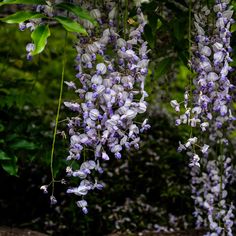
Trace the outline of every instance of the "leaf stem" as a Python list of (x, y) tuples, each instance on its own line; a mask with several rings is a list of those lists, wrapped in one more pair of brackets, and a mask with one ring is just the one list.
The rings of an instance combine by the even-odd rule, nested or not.
[(54, 161), (54, 154), (56, 138), (58, 124), (59, 122), (59, 118), (61, 105), (63, 90), (64, 78), (65, 74), (66, 58), (66, 50), (67, 38), (68, 32), (66, 31), (65, 39), (64, 43), (62, 59), (62, 68), (61, 77), (60, 88), (60, 92), (58, 102), (57, 112), (55, 121), (55, 125), (54, 129), (52, 146), (51, 150), (50, 165), (51, 174), (52, 182), (52, 196), (54, 193), (54, 182), (55, 184), (54, 173), (53, 165)]

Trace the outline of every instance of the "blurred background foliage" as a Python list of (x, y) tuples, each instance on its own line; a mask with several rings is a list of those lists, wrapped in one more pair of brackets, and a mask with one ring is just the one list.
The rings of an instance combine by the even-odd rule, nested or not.
[[(143, 135), (141, 148), (138, 152), (126, 153), (122, 160), (111, 160), (104, 166), (105, 170), (100, 179), (106, 183), (105, 190), (88, 195), (89, 209), (89, 215), (83, 216), (75, 204), (76, 198), (65, 195), (66, 185), (56, 184), (56, 194), (59, 204), (52, 208), (49, 203), (49, 197), (39, 190), (40, 186), (50, 182), (50, 155), (54, 123), (58, 101), (62, 63), (62, 46), (64, 41), (65, 33), (63, 29), (56, 26), (51, 27), (51, 34), (45, 51), (30, 62), (26, 60), (25, 45), (30, 42), (30, 32), (20, 32), (17, 26), (0, 23), (0, 178), (0, 225), (30, 228), (53, 235), (105, 235), (115, 231), (130, 232), (140, 232), (146, 230), (154, 230), (162, 226), (175, 229), (194, 228), (192, 216), (193, 206), (189, 184), (190, 180), (187, 157), (176, 152), (179, 140), (184, 139), (188, 135), (188, 131), (185, 127), (175, 128), (175, 114), (168, 103), (173, 99), (183, 100), (183, 93), (192, 74), (188, 69), (188, 6), (185, 1), (159, 0), (142, 4), (142, 9), (148, 20), (145, 30), (144, 38), (148, 41), (150, 49), (150, 66), (146, 86), (149, 95), (148, 99), (149, 105), (148, 113), (149, 121), (152, 127), (150, 131)], [(65, 178), (65, 159), (67, 155), (68, 140), (65, 136), (66, 128), (65, 120), (68, 115), (62, 106), (56, 145), (55, 162), (55, 171), (58, 179)], [(76, 53), (73, 47), (77, 37), (73, 34), (69, 34), (68, 45), (66, 49), (67, 62), (65, 80), (69, 81), (75, 79), (74, 60)], [(63, 100), (69, 99), (73, 94), (64, 89)], [(235, 32), (233, 32), (233, 47), (236, 47)], [(233, 24), (232, 31), (236, 29)], [(236, 7), (234, 0), (232, 4)]]

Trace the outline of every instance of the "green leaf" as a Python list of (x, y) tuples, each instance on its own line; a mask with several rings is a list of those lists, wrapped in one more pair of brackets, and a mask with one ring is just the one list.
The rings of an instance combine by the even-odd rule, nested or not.
[(4, 125), (0, 123), (0, 132), (4, 131), (5, 129)]
[(74, 13), (75, 15), (82, 19), (85, 19), (89, 21), (95, 25), (98, 25), (97, 21), (92, 17), (91, 16), (89, 12), (84, 9), (83, 9), (77, 5), (76, 5), (69, 3), (59, 3), (61, 4), (57, 4), (56, 7), (64, 9), (69, 11), (70, 12)]
[(3, 161), (1, 164), (2, 168), (9, 174), (15, 176), (17, 176), (18, 170), (17, 159), (18, 158), (14, 156), (13, 158), (10, 158), (10, 160)]
[(153, 34), (154, 32), (150, 25), (146, 25), (144, 29), (144, 32), (146, 40), (148, 41), (151, 48), (154, 49), (155, 45), (155, 39)]
[(22, 149), (31, 150), (35, 150), (37, 147), (38, 146), (33, 143), (26, 140), (20, 140), (10, 145), (11, 148), (16, 150), (17, 149)]
[(42, 5), (46, 5), (46, 1), (44, 0), (2, 0), (4, 1), (0, 2), (0, 6), (8, 4), (35, 4), (40, 5), (38, 4)]
[(11, 158), (7, 156), (7, 154), (1, 150), (0, 151), (0, 160), (11, 160)]
[(232, 33), (236, 31), (236, 24), (232, 24), (231, 26), (231, 30), (230, 30)]
[(166, 58), (164, 59), (157, 64), (157, 68), (159, 68), (155, 71), (155, 75), (157, 79), (158, 78), (165, 74), (169, 69), (172, 62), (171, 58)]
[(68, 31), (71, 32), (75, 32), (80, 33), (84, 35), (87, 35), (87, 31), (78, 23), (70, 19), (65, 17), (58, 16), (54, 18)]
[(173, 24), (173, 34), (176, 40), (177, 38), (177, 41), (181, 41), (183, 39), (184, 35), (183, 30), (184, 30), (183, 23), (182, 25), (180, 21), (175, 21)]
[(35, 55), (41, 53), (44, 49), (47, 43), (47, 39), (50, 35), (50, 30), (48, 25), (40, 25), (32, 32), (31, 37), (32, 38), (34, 45), (35, 43), (35, 49), (32, 53), (32, 55)]
[(45, 15), (33, 12), (21, 11), (16, 13), (3, 18), (0, 18), (1, 21), (12, 24), (13, 23), (19, 23), (23, 22), (27, 20), (39, 18), (41, 18), (45, 17)]

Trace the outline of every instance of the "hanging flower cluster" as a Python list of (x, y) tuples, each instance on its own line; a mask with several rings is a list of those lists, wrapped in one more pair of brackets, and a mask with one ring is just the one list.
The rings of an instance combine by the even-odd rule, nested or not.
[[(233, 12), (228, 0), (216, 0), (213, 8), (216, 19), (214, 25), (209, 24), (209, 20), (211, 16), (210, 11), (207, 7), (203, 7), (198, 3), (198, 10), (194, 15), (195, 37), (195, 43), (192, 47), (193, 56), (191, 62), (191, 66), (196, 75), (191, 86), (195, 88), (185, 92), (184, 102), (185, 112), (176, 121), (176, 125), (187, 124), (192, 128), (199, 128), (199, 133), (204, 133), (199, 137), (192, 137), (192, 130), (190, 137), (184, 145), (180, 143), (178, 151), (185, 150), (191, 158), (189, 166), (192, 167), (192, 196), (195, 202), (195, 210), (194, 215), (197, 219), (196, 224), (198, 228), (202, 226), (209, 227), (210, 231), (205, 235), (232, 235), (233, 218), (234, 216), (232, 212), (234, 208), (233, 203), (228, 207), (226, 200), (227, 193), (226, 186), (230, 179), (232, 170), (231, 158), (225, 157), (228, 143), (227, 137), (229, 129), (232, 129), (232, 123), (235, 119), (230, 109), (232, 98), (230, 94), (234, 87), (228, 78), (228, 75), (232, 70), (229, 64), (232, 60), (230, 56), (232, 49), (230, 46), (230, 37), (231, 39), (230, 25), (234, 22), (232, 18)], [(180, 112), (180, 105), (176, 100), (172, 100), (171, 105), (178, 112)], [(200, 160), (198, 149), (203, 154)], [(215, 160), (211, 160), (210, 156), (219, 158)], [(220, 149), (219, 154), (215, 151)], [(200, 173), (200, 162), (202, 167)]]
[[(232, 175), (233, 171), (231, 163), (231, 158), (223, 156), (219, 156), (217, 160), (209, 160), (211, 161), (204, 160), (206, 167), (206, 172), (200, 172), (199, 168), (194, 167), (191, 171), (192, 181), (192, 196), (194, 200), (195, 210), (193, 214), (196, 219), (196, 227), (201, 228), (202, 226), (207, 227), (209, 226), (210, 232), (205, 235), (209, 236), (215, 233), (215, 235), (221, 235), (226, 231), (228, 236), (232, 236), (232, 229), (234, 217), (233, 211), (234, 207), (232, 203), (228, 207), (227, 201), (227, 197), (228, 193), (226, 189), (227, 185), (232, 184)], [(219, 163), (223, 163), (223, 168), (220, 170)]]
[[(202, 173), (197, 177), (192, 173), (192, 190), (196, 208), (195, 215), (197, 219), (197, 226), (202, 225), (204, 217), (202, 215), (206, 216), (205, 225), (209, 225), (210, 231), (205, 235), (210, 235), (214, 234), (219, 235), (226, 233), (231, 236), (234, 216), (233, 211), (234, 207), (232, 203), (229, 207), (226, 200), (227, 195), (226, 186), (230, 182), (232, 167), (230, 158), (225, 158), (224, 154), (228, 144), (227, 135), (227, 131), (232, 127), (232, 121), (236, 120), (232, 115), (230, 104), (232, 99), (230, 93), (234, 86), (230, 82), (228, 78), (228, 74), (232, 69), (229, 65), (232, 60), (229, 55), (232, 50), (230, 46), (230, 26), (233, 21), (232, 18), (233, 12), (228, 5), (229, 1), (217, 1), (213, 8), (216, 15), (215, 27), (213, 27), (211, 36), (207, 37), (201, 22), (204, 15), (195, 15), (195, 26), (198, 34), (196, 38), (197, 46), (195, 53), (195, 61), (193, 61), (193, 67), (198, 75), (195, 84), (196, 88), (194, 96), (197, 94), (195, 102), (198, 106), (194, 107), (199, 111), (197, 118), (201, 124), (199, 125), (206, 124), (203, 128), (209, 130), (209, 143), (212, 147), (216, 145), (220, 146), (220, 154), (217, 160), (210, 160), (206, 159), (202, 161), (203, 167), (207, 171)], [(213, 155), (217, 155), (214, 151)]]
[[(211, 129), (218, 130), (218, 132), (211, 132), (210, 140), (214, 140), (216, 138), (222, 138), (223, 133), (220, 131), (223, 127), (227, 127), (231, 121), (235, 119), (232, 115), (230, 108), (231, 97), (230, 92), (233, 86), (227, 77), (228, 73), (233, 69), (228, 64), (233, 61), (230, 57), (230, 53), (232, 49), (230, 46), (230, 39), (231, 35), (230, 30), (230, 26), (233, 21), (231, 18), (233, 14), (233, 12), (227, 5), (226, 1), (216, 1), (216, 5), (214, 7), (214, 11), (216, 14), (216, 24), (211, 38), (205, 38), (204, 31), (200, 24), (201, 19), (196, 17), (196, 22), (195, 23), (198, 34), (196, 38), (198, 45), (198, 51), (196, 51), (197, 59), (194, 63), (194, 70), (199, 74), (195, 82), (198, 86), (196, 91), (198, 95), (196, 98), (197, 106), (195, 107), (196, 111), (196, 119), (199, 119), (201, 124), (201, 128), (211, 125)], [(203, 126), (204, 120), (207, 124)], [(223, 141), (227, 144), (227, 139)]]
[[(77, 101), (70, 101), (64, 102), (64, 105), (75, 113), (75, 116), (70, 118), (68, 125), (70, 138), (70, 146), (69, 155), (66, 159), (72, 164), (67, 167), (67, 175), (73, 177), (77, 177), (81, 180), (78, 186), (69, 188), (67, 192), (82, 196), (86, 195), (91, 189), (103, 189), (103, 184), (97, 182), (96, 178), (92, 177), (93, 171), (101, 173), (103, 171), (100, 165), (100, 161), (107, 161), (114, 156), (118, 159), (122, 158), (122, 149), (128, 150), (132, 147), (139, 149), (140, 133), (149, 128), (146, 118), (140, 126), (134, 120), (138, 114), (145, 112), (147, 105), (145, 101), (147, 94), (144, 89), (145, 78), (148, 72), (147, 43), (143, 41), (141, 37), (145, 23), (144, 18), (140, 10), (137, 11), (138, 17), (138, 27), (132, 27), (128, 30), (124, 29), (126, 39), (122, 38), (118, 33), (116, 18), (117, 14), (117, 9), (114, 3), (110, 2), (107, 7), (110, 11), (109, 15), (105, 15), (98, 9), (91, 10), (91, 14), (97, 19), (100, 24), (99, 29), (93, 29), (94, 26), (87, 21), (81, 22), (87, 30), (90, 36), (84, 37), (80, 37), (76, 47), (78, 54), (76, 58), (76, 81), (65, 82), (69, 88), (74, 90), (79, 97)], [(83, 199), (77, 202), (77, 205), (82, 208), (83, 212), (87, 214), (87, 202)], [(77, 162), (82, 159), (82, 163), (78, 169), (73, 167), (73, 161)], [(90, 160), (85, 160), (84, 155), (88, 155)], [(77, 80), (81, 82), (77, 88)]]
[[(196, 31), (196, 43), (193, 48), (192, 68), (197, 74), (193, 81), (194, 89), (193, 94), (189, 97), (189, 91), (186, 91), (184, 104), (186, 111), (180, 118), (176, 120), (176, 125), (187, 124), (193, 127), (200, 127), (201, 132), (208, 130), (217, 132), (211, 132), (210, 141), (215, 141), (215, 139), (221, 139), (222, 142), (227, 143), (227, 139), (222, 139), (223, 133), (223, 128), (228, 127), (231, 122), (236, 119), (232, 115), (230, 107), (230, 103), (232, 99), (230, 95), (230, 91), (234, 87), (230, 82), (227, 76), (232, 69), (229, 64), (232, 60), (229, 53), (233, 50), (230, 46), (230, 39), (231, 35), (230, 30), (230, 26), (233, 20), (231, 19), (233, 12), (228, 6), (227, 1), (216, 1), (214, 8), (217, 17), (215, 29), (209, 29), (207, 22), (207, 16), (211, 13), (207, 7), (202, 8), (200, 13), (194, 15), (196, 19), (194, 23)], [(204, 155), (208, 152), (209, 144), (197, 145), (198, 137), (191, 137), (184, 145), (180, 143), (179, 151), (186, 150), (190, 151), (189, 154), (192, 158), (190, 165), (199, 165), (199, 159), (194, 149), (197, 147), (201, 147), (201, 151)], [(178, 113), (180, 110), (180, 105), (175, 99), (170, 103)], [(213, 31), (212, 35), (207, 35), (209, 31)], [(190, 98), (192, 102), (188, 102)]]

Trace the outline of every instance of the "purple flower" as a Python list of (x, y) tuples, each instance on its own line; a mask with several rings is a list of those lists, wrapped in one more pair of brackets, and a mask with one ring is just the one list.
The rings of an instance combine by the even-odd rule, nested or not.
[(70, 89), (76, 89), (76, 86), (74, 82), (70, 81), (71, 82), (65, 81), (64, 82), (68, 87)]
[(22, 32), (23, 31), (26, 29), (26, 24), (22, 22), (23, 23), (19, 23), (19, 28)]
[(83, 213), (86, 214), (88, 213), (87, 204), (88, 206), (87, 201), (83, 200), (81, 200), (76, 202), (78, 207), (82, 208)]
[(51, 205), (55, 205), (57, 202), (56, 198), (52, 195), (51, 197), (50, 195), (50, 201)]
[[(232, 70), (228, 63), (233, 61), (230, 55), (232, 49), (230, 45), (230, 40), (231, 34), (230, 29), (231, 19), (233, 12), (229, 4), (230, 1), (220, 0), (216, 0), (212, 13), (205, 5), (204, 8), (199, 0), (193, 4), (194, 14), (195, 37), (196, 41), (192, 46), (191, 68), (195, 73), (192, 84), (193, 91), (186, 91), (185, 94), (192, 94), (192, 96), (185, 96), (183, 100), (185, 112), (179, 116), (176, 121), (176, 125), (185, 124), (192, 127), (190, 137), (184, 145), (180, 143), (178, 151), (185, 151), (190, 158), (190, 163), (192, 179), (192, 198), (194, 198), (196, 223), (196, 227), (209, 227), (209, 232), (205, 235), (232, 235), (232, 226), (233, 216), (228, 217), (231, 214), (233, 207), (228, 207), (226, 201), (227, 193), (226, 186), (229, 182), (230, 176), (230, 169), (227, 162), (225, 164), (225, 153), (228, 153), (227, 146), (223, 144), (229, 143), (227, 139), (233, 126), (232, 122), (233, 120), (231, 112), (231, 97), (230, 93), (233, 86), (227, 76)], [(171, 105), (178, 113), (180, 109), (179, 102), (172, 100)], [(212, 17), (216, 17), (215, 26), (209, 26), (208, 20)], [(197, 128), (200, 133), (199, 137), (192, 137), (192, 134)], [(201, 135), (201, 132), (208, 131), (208, 135)], [(219, 146), (223, 147), (221, 153), (218, 152)], [(219, 222), (224, 223), (219, 226)], [(201, 170), (199, 167), (201, 162)]]
[[(100, 161), (108, 161), (112, 155), (119, 160), (122, 156), (121, 150), (133, 148), (138, 149), (140, 140), (139, 134), (151, 127), (146, 120), (140, 125), (134, 124), (134, 119), (140, 114), (146, 112), (147, 104), (144, 100), (148, 96), (144, 88), (145, 78), (148, 72), (148, 52), (147, 43), (140, 37), (145, 24), (144, 18), (140, 10), (138, 12), (138, 18), (139, 26), (130, 28), (127, 32), (127, 40), (123, 40), (117, 32), (115, 15), (117, 11), (113, 8), (109, 14), (105, 14), (97, 9), (92, 10), (92, 14), (97, 16), (104, 23), (95, 31), (87, 21), (80, 20), (87, 30), (90, 36), (80, 37), (76, 47), (77, 52), (76, 69), (78, 71), (75, 82), (65, 82), (69, 87), (74, 89), (79, 98), (80, 103), (76, 102), (65, 102), (64, 105), (75, 112), (75, 116), (69, 119), (70, 148), (67, 160), (77, 160), (80, 166), (75, 169), (71, 168), (67, 173), (71, 176), (78, 177), (81, 182), (77, 187), (68, 189), (67, 193), (73, 193), (80, 196), (84, 196), (90, 191), (96, 188), (100, 189), (104, 188), (102, 184), (90, 182), (93, 178), (91, 174), (96, 171), (102, 174), (103, 170), (100, 165)], [(94, 156), (92, 160), (87, 161), (82, 158), (87, 152)], [(86, 211), (86, 207), (77, 202), (77, 205)], [(90, 185), (84, 183), (89, 180)], [(113, 53), (109, 53), (112, 47)], [(81, 85), (77, 84), (79, 81)]]
[(104, 152), (102, 154), (102, 159), (106, 161), (110, 159), (108, 155)]

